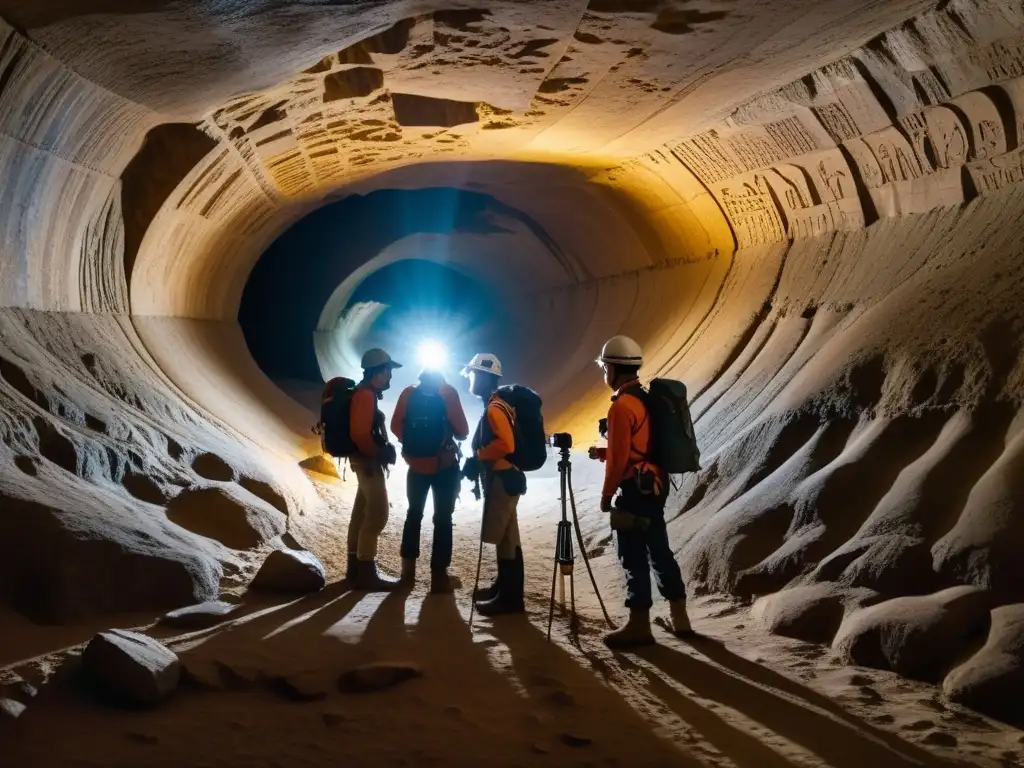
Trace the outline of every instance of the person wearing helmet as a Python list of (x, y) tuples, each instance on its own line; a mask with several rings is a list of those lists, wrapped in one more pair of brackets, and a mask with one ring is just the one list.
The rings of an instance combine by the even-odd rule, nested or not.
[(497, 395), (499, 381), (502, 376), (501, 363), (495, 355), (477, 353), (461, 373), (468, 378), (470, 392), (486, 404), (485, 412), (476, 429), (472, 442), (473, 456), (467, 460), (464, 475), (468, 477), (481, 476), (484, 493), (484, 509), (481, 534), (482, 542), (496, 546), (498, 573), (496, 581), (489, 587), (478, 589), (473, 596), (479, 612), (486, 616), (525, 612), (524, 597), (524, 566), (517, 519), (518, 498), (526, 491), (525, 475), (506, 458), (515, 451), (514, 410)]
[(643, 361), (642, 349), (632, 338), (617, 335), (606, 343), (597, 362), (603, 369), (605, 383), (615, 392), (607, 419), (607, 447), (604, 457), (606, 467), (601, 502), (602, 511), (611, 513), (619, 559), (625, 573), (629, 620), (623, 627), (606, 635), (604, 641), (609, 647), (620, 649), (655, 643), (650, 624), (651, 594), (650, 569), (654, 570), (659, 591), (670, 604), (672, 627), (677, 636), (686, 636), (692, 633), (686, 611), (685, 586), (668, 539), (664, 508), (667, 498), (667, 475), (648, 460), (651, 448), (651, 424), (638, 374)]
[(432, 491), (434, 533), (430, 564), (431, 572), (431, 593), (451, 593), (457, 585), (447, 571), (451, 563), (453, 546), (452, 535), (454, 509), (460, 488), (459, 453), (457, 442), (467, 439), (469, 430), (467, 419), (456, 390), (448, 384), (440, 371), (426, 368), (420, 373), (418, 385), (408, 387), (401, 393), (391, 420), (391, 431), (403, 445), (403, 457), (408, 465), (407, 484), (408, 510), (401, 543), (402, 569), (401, 581), (407, 586), (414, 584), (416, 562), (420, 553), (420, 533), (427, 497)]
[(389, 503), (385, 481), (385, 469), (396, 462), (396, 450), (388, 441), (384, 415), (377, 405), (390, 385), (393, 370), (402, 367), (382, 349), (370, 349), (362, 358), (363, 377), (352, 398), (350, 418), (350, 434), (359, 454), (349, 459), (357, 480), (358, 488), (348, 529), (348, 548), (349, 580), (356, 589), (371, 591), (391, 591), (398, 587), (398, 581), (379, 573), (376, 563), (378, 540), (386, 525), (389, 513)]

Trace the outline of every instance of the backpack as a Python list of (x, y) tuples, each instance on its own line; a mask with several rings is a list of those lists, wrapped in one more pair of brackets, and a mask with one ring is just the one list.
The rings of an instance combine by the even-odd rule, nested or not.
[(700, 454), (689, 409), (686, 386), (683, 382), (667, 379), (653, 379), (645, 392), (640, 386), (629, 392), (643, 399), (651, 421), (652, 446), (649, 460), (669, 474), (681, 474), (700, 470)]
[(538, 394), (529, 388), (521, 385), (508, 385), (497, 388), (497, 396), (511, 406), (515, 413), (513, 428), (515, 439), (515, 450), (506, 458), (523, 472), (539, 470), (547, 460), (547, 442), (541, 409), (542, 401)]
[(443, 449), (451, 436), (448, 422), (446, 402), (439, 392), (426, 391), (420, 387), (415, 387), (410, 395), (405, 416), (402, 448), (403, 454), (409, 457), (422, 458), (437, 456)]
[(336, 377), (327, 382), (322, 393), (320, 419), (322, 447), (327, 454), (337, 458), (351, 457), (359, 452), (351, 437), (350, 426), (350, 413), (352, 398), (356, 390), (357, 385), (355, 381), (342, 377)]

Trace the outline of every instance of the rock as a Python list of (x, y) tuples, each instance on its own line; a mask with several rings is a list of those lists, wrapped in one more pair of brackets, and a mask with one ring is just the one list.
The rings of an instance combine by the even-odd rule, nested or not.
[(214, 539), (229, 547), (236, 549), (254, 548), (285, 531), (285, 517), (279, 511), (236, 486), (214, 486), (187, 488), (168, 504), (166, 511), (168, 520), (199, 535)]
[(874, 593), (868, 590), (845, 589), (830, 583), (820, 583), (789, 588), (757, 600), (751, 608), (751, 615), (762, 623), (771, 633), (815, 643), (831, 643), (849, 607), (860, 606), (874, 598)]
[(379, 662), (360, 666), (342, 673), (337, 682), (338, 690), (344, 693), (357, 693), (375, 691), (394, 686), (413, 678), (422, 676), (422, 671), (419, 666), (409, 663)]
[(202, 549), (203, 540), (190, 537), (158, 515), (140, 511), (137, 505), (109, 506), (101, 510), (67, 500), (65, 508), (0, 494), (0, 540), (6, 545), (0, 562), (0, 594), (11, 606), (41, 625), (78, 621), (105, 614), (162, 611), (217, 597), (223, 568), (210, 551)]
[(125, 630), (116, 629), (97, 634), (89, 643), (82, 656), (83, 667), (87, 676), (104, 692), (120, 703), (140, 705), (152, 705), (170, 696), (178, 686), (181, 675), (181, 665), (177, 656), (159, 642), (143, 635)]
[(344, 714), (336, 712), (327, 711), (322, 713), (321, 717), (325, 725), (329, 727), (336, 727), (342, 724), (347, 719)]
[(932, 595), (897, 598), (853, 612), (844, 619), (832, 644), (833, 649), (848, 663), (882, 669), (888, 669), (909, 677), (927, 682), (937, 682), (956, 658), (962, 654), (972, 640), (983, 629), (990, 605), (990, 596), (979, 588), (965, 586), (947, 589)]
[(999, 719), (1016, 724), (1024, 724), (1024, 702), (1020, 693), (1024, 690), (1024, 604), (1013, 604), (994, 609), (991, 613), (991, 624), (986, 644), (966, 661), (951, 672), (943, 681), (943, 691), (949, 699)]
[(311, 552), (296, 550), (274, 550), (267, 557), (251, 583), (250, 588), (257, 590), (285, 592), (315, 592), (323, 589), (326, 584), (326, 571), (321, 562)]
[(943, 731), (936, 730), (926, 735), (922, 741), (926, 744), (947, 747), (954, 747), (958, 745), (958, 739), (953, 735)]
[(238, 480), (238, 484), (250, 493), (266, 502), (277, 509), (285, 515), (289, 514), (289, 510), (287, 502), (283, 494), (276, 488), (268, 482), (247, 476), (243, 476)]
[(226, 686), (222, 672), (222, 668), (215, 662), (203, 659), (187, 659), (182, 659), (183, 667), (183, 675), (186, 682), (199, 688), (214, 690), (224, 690)]
[(197, 455), (191, 462), (192, 469), (200, 476), (209, 480), (228, 482), (236, 479), (236, 471), (225, 460), (215, 454), (207, 452)]
[(226, 620), (231, 613), (238, 610), (238, 605), (217, 600), (202, 603), (174, 610), (161, 617), (160, 623), (171, 627), (191, 629), (200, 629), (214, 626)]
[(275, 676), (268, 679), (269, 686), (277, 693), (290, 701), (303, 702), (319, 701), (327, 698), (328, 692), (317, 675), (309, 674), (298, 674), (286, 676)]
[(562, 743), (570, 747), (579, 748), (588, 746), (593, 743), (591, 738), (567, 732), (560, 734), (560, 739)]
[(26, 706), (22, 703), (12, 699), (4, 698), (0, 698), (0, 722), (7, 720), (13, 720), (19, 718), (24, 713)]
[(336, 478), (340, 477), (337, 466), (331, 457), (323, 455), (316, 455), (299, 462), (299, 466), (307, 471), (326, 476)]

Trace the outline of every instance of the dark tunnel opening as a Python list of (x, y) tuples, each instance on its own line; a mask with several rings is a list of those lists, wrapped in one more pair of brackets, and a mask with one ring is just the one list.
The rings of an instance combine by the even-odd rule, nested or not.
[[(357, 336), (351, 342), (381, 343), (390, 338), (440, 336), (456, 355), (457, 341), (487, 326), (493, 329), (499, 299), (497, 287), (468, 273), (466, 258), (486, 264), (490, 255), (481, 237), (530, 233), (545, 249), (557, 249), (542, 228), (526, 215), (485, 194), (444, 187), (411, 190), (388, 189), (344, 198), (304, 217), (275, 240), (255, 265), (243, 293), (238, 319), (251, 354), (262, 371), (273, 380), (321, 381), (324, 375), (312, 340), (327, 301), (356, 270), (379, 256), (382, 264), (356, 284), (344, 305), (342, 315), (362, 312), (363, 322), (351, 322)], [(416, 235), (427, 237), (406, 243), (399, 255), (383, 255), (398, 242)], [(451, 237), (468, 236), (472, 240), (460, 246), (460, 259), (453, 257)]]

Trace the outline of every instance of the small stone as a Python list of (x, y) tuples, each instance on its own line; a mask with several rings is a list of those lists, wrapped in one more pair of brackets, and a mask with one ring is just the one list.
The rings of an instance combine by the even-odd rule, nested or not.
[(880, 714), (873, 717), (872, 720), (873, 722), (884, 725), (894, 723), (895, 719), (893, 715), (889, 714)]
[(941, 731), (933, 731), (924, 737), (923, 742), (927, 744), (946, 747), (953, 747), (957, 746), (958, 742), (957, 738), (951, 734)]
[(32, 699), (38, 694), (38, 689), (30, 683), (21, 679), (0, 686), (0, 698), (8, 698), (23, 703)]
[(868, 686), (861, 686), (858, 690), (864, 700), (871, 702), (877, 702), (882, 700), (882, 696), (874, 689)]
[(178, 686), (181, 675), (181, 665), (177, 656), (169, 649), (152, 638), (130, 631), (116, 629), (97, 634), (90, 642), (83, 653), (82, 661), (86, 676), (106, 694), (122, 704), (152, 705), (168, 697)]
[(290, 549), (288, 550), (274, 550), (269, 554), (251, 583), (250, 588), (257, 590), (296, 593), (307, 593), (319, 591), (326, 585), (326, 570), (317, 557), (310, 552)]
[(850, 684), (856, 686), (869, 686), (873, 683), (872, 679), (864, 675), (858, 674), (853, 674), (850, 679)]
[(238, 605), (218, 600), (201, 603), (174, 610), (166, 614), (161, 618), (160, 623), (177, 628), (200, 629), (212, 627), (226, 620), (230, 614), (238, 609)]
[(593, 743), (591, 738), (567, 732), (560, 734), (560, 736), (562, 743), (568, 746), (578, 748), (589, 746)]
[(16, 719), (22, 715), (26, 709), (25, 705), (12, 699), (0, 698), (0, 721)]
[(904, 726), (904, 730), (917, 731), (924, 731), (935, 727), (935, 723), (932, 721), (924, 719), (915, 721)]
[(549, 754), (549, 750), (543, 746), (535, 742), (530, 744), (530, 748), (533, 753), (542, 755)]
[(270, 678), (268, 682), (274, 691), (290, 701), (303, 702), (316, 701), (326, 699), (328, 692), (315, 677), (301, 675), (279, 676)]
[(345, 722), (346, 718), (343, 714), (335, 712), (323, 712), (321, 715), (324, 724), (329, 727), (337, 727)]
[(375, 691), (394, 686), (410, 679), (422, 676), (422, 669), (413, 664), (404, 663), (380, 662), (361, 666), (342, 673), (337, 682), (338, 690), (344, 693), (357, 693)]
[(224, 690), (226, 686), (221, 671), (222, 667), (215, 662), (201, 659), (184, 660), (184, 675), (187, 682), (200, 688), (215, 690)]

